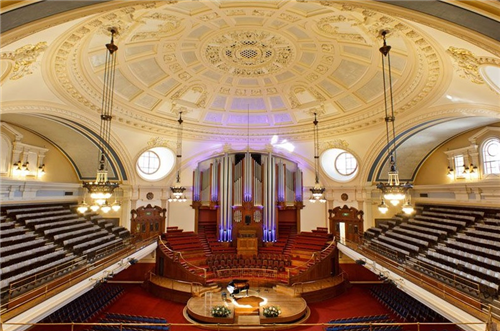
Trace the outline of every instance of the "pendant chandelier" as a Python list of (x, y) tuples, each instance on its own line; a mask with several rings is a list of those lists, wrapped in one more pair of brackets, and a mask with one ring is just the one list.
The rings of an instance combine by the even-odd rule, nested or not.
[[(394, 106), (390, 54), (391, 46), (386, 44), (386, 38), (387, 30), (382, 30), (381, 34), (383, 38), (383, 45), (379, 50), (382, 55), (382, 71), (384, 96), (385, 118), (386, 127), (387, 149), (389, 164), (388, 181), (378, 183), (376, 187), (382, 191), (382, 199), (381, 203), (378, 207), (380, 212), (385, 213), (389, 209), (384, 201), (389, 201), (395, 206), (404, 201), (403, 209), (405, 213), (409, 214), (413, 212), (413, 208), (411, 204), (408, 191), (413, 187), (410, 183), (400, 183), (396, 162), (396, 143)], [(386, 67), (388, 73), (386, 76)]]
[(187, 189), (181, 185), (180, 180), (180, 175), (182, 155), (182, 134), (183, 128), (182, 111), (180, 111), (179, 114), (177, 135), (176, 158), (177, 156), (176, 165), (176, 182), (174, 186), (170, 187), (171, 191), (171, 197), (167, 200), (170, 202), (184, 202), (188, 200), (186, 198), (183, 192)]
[(318, 126), (317, 114), (315, 111), (314, 116), (314, 122), (313, 120), (314, 128), (314, 155), (315, 177), (315, 183), (314, 187), (310, 189), (311, 193), (311, 196), (309, 200), (311, 203), (315, 203), (317, 201), (324, 203), (326, 202), (324, 195), (325, 188), (319, 183), (319, 146), (318, 139), (319, 141)]
[(105, 213), (112, 209), (116, 211), (120, 209), (120, 204), (116, 201), (111, 205), (107, 202), (113, 196), (113, 191), (119, 187), (119, 183), (108, 181), (108, 158), (110, 154), (109, 147), (110, 136), (113, 105), (113, 95), (115, 74), (116, 62), (116, 52), (118, 48), (114, 43), (114, 36), (117, 32), (115, 28), (111, 28), (111, 42), (106, 45), (106, 55), (103, 84), (101, 117), (99, 137), (98, 166), (96, 180), (82, 183), (83, 187), (90, 196), (93, 201), (90, 208), (85, 201), (78, 207), (78, 211), (82, 213), (86, 212), (89, 208), (93, 211), (98, 211), (99, 209)]

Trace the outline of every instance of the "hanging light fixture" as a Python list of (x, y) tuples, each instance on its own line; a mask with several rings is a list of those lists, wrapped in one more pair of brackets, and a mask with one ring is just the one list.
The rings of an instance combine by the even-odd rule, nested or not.
[(179, 115), (178, 124), (176, 154), (177, 152), (176, 169), (176, 184), (170, 188), (172, 193), (170, 198), (167, 200), (170, 202), (183, 202), (187, 201), (187, 200), (183, 192), (187, 189), (181, 185), (180, 180), (180, 170), (182, 155), (182, 134), (183, 128), (182, 111), (179, 111)]
[[(110, 136), (113, 105), (113, 96), (116, 62), (116, 52), (118, 48), (114, 43), (114, 36), (118, 31), (114, 28), (110, 28), (111, 38), (111, 42), (105, 46), (107, 50), (106, 55), (104, 74), (104, 79), (102, 99), (101, 119), (100, 124), (99, 141), (98, 166), (96, 178), (95, 182), (83, 182), (83, 188), (87, 190), (93, 200), (93, 205), (89, 208), (93, 211), (97, 211), (103, 206), (107, 205), (107, 200), (113, 195), (113, 191), (119, 187), (119, 183), (108, 181), (108, 158), (110, 154), (109, 147)], [(81, 210), (84, 210), (83, 203)], [(102, 210), (109, 210), (107, 207)]]
[(319, 148), (318, 139), (319, 141), (318, 126), (317, 114), (315, 111), (314, 116), (314, 122), (313, 120), (314, 128), (314, 154), (315, 176), (315, 183), (314, 187), (310, 189), (311, 193), (311, 196), (309, 200), (312, 204), (319, 200), (322, 204), (326, 202), (324, 195), (325, 188), (319, 183)]
[[(390, 56), (391, 46), (386, 44), (386, 38), (387, 30), (382, 30), (381, 34), (383, 38), (383, 45), (379, 50), (382, 55), (382, 69), (384, 96), (386, 130), (387, 146), (388, 159), (390, 164), (390, 168), (388, 174), (388, 181), (379, 183), (377, 184), (377, 188), (382, 191), (383, 197), (381, 207), (379, 205), (379, 209), (382, 213), (386, 207), (384, 199), (390, 201), (392, 205), (397, 205), (406, 198), (409, 189), (413, 187), (410, 183), (400, 183), (396, 162), (396, 146), (394, 105)], [(407, 199), (406, 207), (409, 208), (407, 204), (411, 205)], [(388, 74), (386, 77), (386, 68), (387, 67)]]

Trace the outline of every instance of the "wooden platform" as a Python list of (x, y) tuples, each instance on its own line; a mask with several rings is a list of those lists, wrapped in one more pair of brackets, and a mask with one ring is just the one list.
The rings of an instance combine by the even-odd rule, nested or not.
[[(209, 294), (205, 297), (194, 297), (189, 300), (184, 310), (184, 317), (189, 321), (193, 323), (206, 323), (203, 327), (209, 329), (243, 330), (250, 329), (265, 329), (266, 325), (273, 324), (273, 329), (285, 329), (297, 326), (304, 322), (308, 319), (310, 312), (306, 302), (302, 297), (294, 297), (284, 293), (280, 293), (271, 288), (263, 287), (248, 290), (248, 297), (246, 292), (238, 294), (233, 298), (229, 297), (223, 300), (221, 293), (217, 293)], [(231, 311), (231, 315), (226, 318), (215, 318), (211, 316), (210, 311), (212, 307), (218, 305), (226, 305)], [(264, 306), (279, 306), (281, 310), (281, 316), (274, 318), (267, 318), (262, 315), (262, 310)], [(225, 326), (220, 324), (234, 324)], [(274, 325), (274, 323), (279, 324), (284, 325)]]

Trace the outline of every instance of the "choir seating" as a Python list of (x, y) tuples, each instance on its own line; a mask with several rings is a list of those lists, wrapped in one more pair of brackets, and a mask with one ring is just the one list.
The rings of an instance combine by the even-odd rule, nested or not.
[[(287, 240), (286, 244), (277, 249), (268, 250), (259, 248), (259, 253), (248, 256), (237, 254), (235, 248), (224, 244), (224, 249), (219, 249), (220, 246), (208, 240), (202, 240), (208, 237), (205, 233), (198, 235), (190, 231), (184, 231), (175, 227), (169, 228), (161, 237), (165, 245), (160, 245), (159, 250), (169, 258), (176, 262), (191, 274), (206, 277), (205, 281), (212, 281), (216, 279), (240, 276), (250, 277), (271, 278), (286, 282), (289, 277), (301, 275), (315, 265), (327, 257), (335, 249), (335, 245), (330, 245), (334, 237), (322, 228), (309, 232), (304, 232), (294, 235), (290, 234), (286, 235)], [(210, 228), (204, 226), (205, 230)]]

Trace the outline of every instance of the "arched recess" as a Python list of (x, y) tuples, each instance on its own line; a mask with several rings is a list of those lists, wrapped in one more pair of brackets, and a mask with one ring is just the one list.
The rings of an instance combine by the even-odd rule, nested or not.
[(7, 135), (2, 132), (0, 135), (0, 175), (7, 175), (9, 171), (9, 165), (13, 162), (12, 159), (12, 142), (7, 136)]
[[(91, 180), (95, 179), (98, 159), (98, 146), (101, 138), (97, 132), (82, 124), (71, 120), (67, 120), (56, 116), (44, 114), (18, 114), (8, 113), (2, 115), (2, 120), (13, 124), (35, 133), (55, 146), (65, 155), (74, 168), (80, 180)], [(108, 157), (109, 171), (108, 179), (112, 180), (127, 180), (128, 177), (124, 165), (113, 146), (108, 146), (110, 153)]]
[[(413, 181), (419, 169), (423, 163), (436, 149), (451, 138), (463, 132), (499, 121), (496, 118), (479, 116), (475, 117), (470, 117), (432, 119), (412, 126), (399, 133), (396, 134), (397, 158), (397, 167), (401, 181)], [(365, 159), (372, 160), (371, 165), (366, 174), (367, 182), (371, 183), (381, 181), (386, 181), (389, 168), (387, 150), (387, 145), (385, 137), (379, 139), (379, 145), (384, 147), (375, 149), (373, 153)]]

